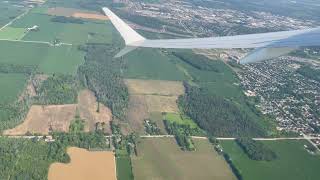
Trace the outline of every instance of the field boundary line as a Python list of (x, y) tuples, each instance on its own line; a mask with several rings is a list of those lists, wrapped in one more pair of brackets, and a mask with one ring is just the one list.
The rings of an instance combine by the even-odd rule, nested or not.
[(0, 41), (4, 41), (15, 42), (30, 43), (43, 44), (45, 44), (51, 46), (59, 46), (63, 45), (67, 46), (71, 46), (74, 44), (66, 43), (62, 43), (54, 44), (49, 42), (43, 41), (35, 41), (21, 40), (5, 39), (0, 39)]
[(28, 13), (29, 13), (32, 8), (31, 9), (27, 9), (26, 11), (15, 18), (6, 24), (2, 27), (1, 26), (0, 31), (2, 30), (13, 23), (15, 21), (26, 15)]

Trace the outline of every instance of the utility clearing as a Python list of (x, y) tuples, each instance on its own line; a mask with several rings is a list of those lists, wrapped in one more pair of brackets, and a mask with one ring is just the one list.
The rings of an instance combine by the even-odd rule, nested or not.
[(49, 169), (48, 180), (86, 180), (90, 179), (99, 180), (116, 180), (115, 159), (114, 153), (110, 151), (98, 151), (94, 152), (79, 148), (72, 147), (67, 150), (71, 160), (69, 164), (57, 163), (53, 163)]

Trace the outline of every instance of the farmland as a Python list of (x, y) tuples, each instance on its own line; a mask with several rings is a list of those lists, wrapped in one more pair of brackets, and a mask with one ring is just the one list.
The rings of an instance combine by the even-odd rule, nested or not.
[(32, 27), (36, 25), (40, 28), (36, 31), (31, 31), (26, 35), (24, 36), (23, 40), (32, 41), (39, 41), (52, 42), (57, 39), (64, 43), (68, 43), (76, 45), (85, 44), (87, 41), (89, 34), (92, 36), (99, 36), (104, 37), (103, 42), (106, 43), (110, 43), (112, 38), (110, 24), (103, 21), (90, 21), (82, 20), (83, 23), (79, 24), (75, 23), (65, 23), (53, 22), (52, 19), (54, 16), (43, 14), (33, 13), (31, 12), (22, 18), (16, 21), (12, 25), (12, 27), (19, 28), (28, 28)]
[(0, 27), (4, 26), (6, 24), (12, 20), (14, 18), (23, 13), (26, 9), (27, 8), (22, 8), (15, 5), (15, 2), (9, 1), (0, 1)]
[[(76, 47), (69, 46), (63, 47), (65, 46), (51, 47), (46, 44), (32, 43), (18, 42), (0, 41), (0, 48), (4, 51), (0, 55), (0, 63), (10, 64), (25, 65), (31, 65), (39, 67), (39, 71), (44, 73), (51, 74), (55, 73), (72, 74), (76, 72), (78, 65), (84, 61), (82, 52), (78, 51)], [(22, 51), (20, 53), (16, 53), (16, 51), (11, 51), (14, 49), (18, 49)]]
[(48, 180), (68, 179), (72, 179), (83, 180), (90, 178), (98, 180), (108, 179), (112, 180), (116, 180), (115, 167), (115, 158), (113, 152), (104, 151), (100, 151), (94, 152), (79, 148), (71, 147), (67, 151), (71, 159), (71, 162), (67, 164), (55, 163), (51, 165), (49, 171)]
[(104, 132), (110, 133), (109, 120), (110, 122), (112, 117), (110, 109), (101, 104), (97, 113), (97, 103), (93, 93), (87, 90), (82, 90), (78, 97), (78, 104), (52, 105), (32, 105), (23, 123), (15, 127), (15, 128), (4, 131), (4, 135), (24, 135), (28, 133), (32, 133), (48, 135), (49, 133), (54, 131), (65, 132), (69, 132), (69, 127), (73, 120), (78, 116), (83, 120), (85, 124), (84, 131), (86, 132), (90, 131), (92, 132), (96, 130), (96, 124), (98, 123), (105, 124), (104, 128)]
[(18, 28), (6, 27), (0, 31), (0, 39), (7, 39), (14, 40), (18, 40), (22, 39), (27, 32), (28, 31), (24, 28)]
[(175, 67), (174, 62), (165, 54), (159, 50), (153, 49), (138, 49), (125, 56), (124, 59), (127, 64), (127, 68), (124, 73), (124, 76), (128, 78), (139, 79), (165, 80), (178, 81), (186, 79), (185, 75)]
[(173, 123), (174, 122), (178, 124), (188, 125), (193, 128), (197, 128), (198, 127), (196, 123), (191, 119), (183, 115), (172, 113), (165, 113), (164, 117), (163, 118), (163, 119), (168, 120), (168, 121)]
[(142, 139), (140, 144), (138, 144), (138, 156), (132, 157), (133, 169), (135, 179), (143, 180), (146, 179), (164, 179), (168, 180), (172, 179), (176, 180), (183, 179), (216, 179), (225, 180), (235, 179), (231, 171), (226, 163), (221, 156), (218, 155), (213, 149), (207, 140), (194, 140), (197, 151), (191, 152), (187, 152), (181, 151), (174, 141), (174, 139), (168, 138), (154, 138), (150, 139)]
[(144, 129), (143, 125), (143, 121), (149, 118), (151, 113), (172, 112), (176, 113), (180, 111), (179, 110), (176, 102), (178, 98), (178, 96), (184, 94), (184, 88), (181, 82), (177, 81), (155, 80), (130, 79), (126, 79), (125, 82), (128, 87), (129, 93), (130, 95), (129, 102), (128, 119), (130, 124), (133, 129), (140, 132)]
[(0, 92), (1, 96), (0, 97), (0, 104), (9, 103), (10, 103), (16, 100), (26, 83), (27, 77), (26, 75), (22, 74), (14, 74), (12, 73), (8, 74), (4, 74), (0, 73)]
[(303, 179), (310, 180), (319, 178), (320, 173), (318, 170), (320, 163), (320, 157), (317, 155), (312, 155), (307, 152), (304, 147), (305, 144), (310, 144), (304, 140), (287, 140), (285, 141), (275, 141), (267, 142), (262, 142), (269, 147), (277, 154), (278, 158), (275, 160), (267, 162), (268, 161), (259, 161), (251, 160), (243, 151), (234, 141), (222, 141), (222, 145), (225, 151), (231, 158), (233, 162), (237, 168), (241, 173), (244, 179), (252, 180), (255, 179), (267, 180), (272, 179), (282, 179), (299, 180)]
[(176, 81), (170, 81), (152, 80), (148, 80), (130, 79), (126, 79), (125, 81), (131, 94), (150, 95), (159, 95), (174, 96), (174, 95), (178, 96), (182, 94), (184, 94), (184, 88), (182, 84), (182, 82)]

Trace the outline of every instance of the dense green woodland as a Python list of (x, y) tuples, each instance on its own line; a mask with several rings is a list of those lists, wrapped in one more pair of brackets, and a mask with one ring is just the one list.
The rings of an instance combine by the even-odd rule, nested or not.
[(112, 58), (116, 50), (113, 46), (105, 44), (88, 44), (79, 48), (86, 52), (85, 59), (85, 63), (79, 67), (78, 73), (81, 81), (86, 86), (95, 93), (99, 102), (100, 102), (111, 108), (113, 115), (121, 119), (124, 119), (126, 111), (128, 104), (128, 90), (125, 84), (121, 75), (121, 70), (124, 65), (122, 60)]
[(192, 86), (186, 83), (185, 83), (186, 94), (179, 97), (178, 102), (183, 112), (193, 119), (197, 123), (199, 127), (205, 130), (209, 134), (213, 136), (222, 137), (257, 137), (266, 136), (266, 132), (252, 119), (247, 115), (245, 111), (242, 111), (230, 101), (225, 99), (221, 97), (210, 94), (203, 90), (197, 87)]
[(320, 82), (320, 69), (316, 69), (309, 66), (309, 65), (305, 65), (303, 66), (297, 70), (298, 73), (310, 79)]
[(276, 159), (277, 157), (276, 153), (274, 152), (268, 147), (262, 143), (249, 138), (240, 138), (236, 140), (237, 143), (243, 150), (248, 156), (250, 159), (254, 160), (263, 161), (261, 160), (267, 161), (271, 161)]
[(0, 179), (19, 180), (23, 179), (26, 180), (42, 180), (47, 179), (49, 165), (54, 162), (62, 162), (67, 163), (70, 159), (66, 152), (67, 147), (71, 146), (82, 147), (80, 148), (108, 149), (109, 147), (106, 143), (103, 133), (95, 132), (93, 133), (70, 133), (72, 134), (58, 133), (54, 134), (55, 142), (47, 143), (41, 140), (37, 141), (36, 139), (30, 140), (24, 139), (0, 138)]
[(36, 103), (41, 104), (47, 105), (50, 104), (72, 104), (77, 102), (77, 95), (79, 87), (78, 83), (75, 77), (68, 75), (63, 75), (59, 74), (61, 75), (55, 75), (51, 76), (46, 80), (38, 87), (36, 87), (37, 96), (36, 99)]
[(35, 72), (36, 72), (37, 68), (36, 66), (30, 65), (23, 65), (9, 64), (1, 63), (0, 66), (0, 73), (18, 73), (27, 74), (31, 74)]

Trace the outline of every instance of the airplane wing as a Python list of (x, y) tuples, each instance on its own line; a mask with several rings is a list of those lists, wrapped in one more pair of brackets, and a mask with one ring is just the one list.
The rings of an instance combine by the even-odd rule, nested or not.
[(168, 39), (152, 40), (146, 39), (140, 35), (118, 17), (110, 10), (107, 7), (102, 9), (125, 40), (126, 47), (115, 56), (120, 57), (133, 50), (138, 47), (157, 48), (166, 48), (189, 49), (222, 49), (245, 48), (256, 48), (256, 50), (242, 59), (239, 63), (251, 63), (273, 58), (286, 54), (301, 47), (312, 46), (320, 46), (320, 28), (316, 28), (300, 30), (286, 31), (266, 33), (243, 35), (216, 37), (200, 38), (178, 39)]

